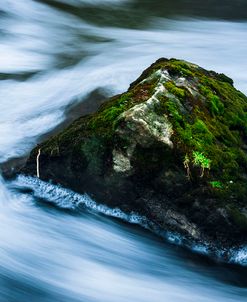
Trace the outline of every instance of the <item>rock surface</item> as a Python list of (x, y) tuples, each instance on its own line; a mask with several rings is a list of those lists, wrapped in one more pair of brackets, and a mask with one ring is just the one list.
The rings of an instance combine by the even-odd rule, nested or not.
[(228, 248), (247, 243), (247, 121), (247, 97), (233, 87), (233, 81), (225, 75), (205, 70), (194, 64), (174, 59), (160, 59), (152, 65), (132, 84), (127, 92), (113, 97), (103, 104), (96, 113), (81, 117), (59, 134), (39, 145), (31, 152), (30, 157), (21, 172), (30, 175), (36, 175), (37, 155), (40, 149), (39, 163), (41, 179), (49, 180), (82, 193), (86, 192), (99, 202), (118, 207), (127, 212), (135, 211), (146, 216), (162, 229), (180, 234), (185, 238), (197, 242), (206, 242), (213, 248)]

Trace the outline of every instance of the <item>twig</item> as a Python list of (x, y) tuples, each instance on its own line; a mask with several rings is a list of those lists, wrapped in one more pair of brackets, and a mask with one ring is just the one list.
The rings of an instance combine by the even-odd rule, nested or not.
[(38, 153), (36, 159), (37, 173), (37, 177), (40, 178), (39, 163), (39, 159), (41, 152), (41, 151), (39, 148)]

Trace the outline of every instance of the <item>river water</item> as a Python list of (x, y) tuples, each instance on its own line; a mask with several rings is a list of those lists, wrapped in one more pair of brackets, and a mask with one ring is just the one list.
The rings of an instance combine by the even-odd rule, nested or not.
[[(93, 105), (95, 93), (102, 98), (125, 91), (128, 86), (143, 70), (160, 57), (173, 57), (188, 60), (209, 69), (225, 73), (233, 78), (237, 88), (247, 94), (247, 12), (246, 1), (220, 1), (208, 0), (203, 4), (198, 1), (114, 0), (3, 0), (0, 12), (0, 164), (12, 158), (25, 156), (44, 134), (51, 131), (66, 120), (69, 108), (87, 99), (88, 111)], [(43, 302), (100, 302), (219, 301), (247, 301), (247, 286), (246, 251), (236, 254), (234, 260), (242, 265), (226, 264), (217, 262), (161, 239), (138, 225), (145, 225), (145, 219), (134, 215), (128, 216), (121, 212), (98, 205), (86, 195), (82, 196), (55, 186), (22, 176), (8, 183), (0, 177), (0, 302), (24, 302), (28, 301)]]

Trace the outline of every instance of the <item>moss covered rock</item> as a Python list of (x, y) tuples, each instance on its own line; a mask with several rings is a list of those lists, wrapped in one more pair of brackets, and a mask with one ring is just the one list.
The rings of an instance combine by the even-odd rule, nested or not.
[(194, 240), (210, 242), (212, 246), (233, 246), (247, 242), (247, 184), (247, 97), (234, 88), (232, 80), (223, 74), (205, 70), (194, 64), (174, 59), (160, 59), (152, 65), (132, 84), (127, 92), (113, 97), (103, 104), (97, 112), (91, 115), (81, 117), (59, 134), (38, 146), (32, 151), (30, 157), (22, 171), (28, 174), (36, 175), (36, 157), (40, 148), (41, 154), (39, 159), (40, 167), (40, 178), (47, 180), (51, 180), (80, 192), (86, 192), (98, 200), (129, 212), (133, 210), (144, 215), (164, 229), (174, 231)]

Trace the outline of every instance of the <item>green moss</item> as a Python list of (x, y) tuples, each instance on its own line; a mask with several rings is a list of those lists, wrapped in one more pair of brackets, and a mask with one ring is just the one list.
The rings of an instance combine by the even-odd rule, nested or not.
[(170, 73), (175, 74), (182, 76), (185, 76), (192, 77), (194, 73), (193, 72), (193, 68), (191, 64), (190, 66), (187, 62), (174, 59), (171, 59), (169, 63), (168, 70), (169, 68)]
[(221, 181), (211, 181), (209, 182), (212, 187), (212, 188), (219, 189), (223, 189), (223, 185)]
[(121, 113), (122, 113), (128, 109), (133, 104), (132, 101), (132, 93), (125, 93), (118, 97), (113, 99), (112, 101), (108, 103), (103, 105), (99, 111), (93, 116), (89, 122), (89, 127), (90, 129), (99, 131), (102, 130), (107, 132), (112, 132), (114, 129), (114, 123)]
[(191, 127), (193, 135), (194, 140), (198, 141), (199, 142), (204, 145), (208, 144), (212, 144), (214, 140), (214, 136), (209, 130), (204, 121), (199, 119), (196, 119), (194, 123)]
[(181, 122), (177, 129), (176, 129), (181, 141), (184, 145), (186, 149), (189, 149), (185, 152), (189, 152), (189, 150), (194, 150), (200, 152), (206, 152), (207, 150), (206, 146), (208, 146), (214, 142), (214, 136), (209, 130), (204, 122), (200, 119), (195, 119), (195, 120), (192, 124), (187, 121), (183, 118), (183, 125)]
[(200, 85), (199, 88), (201, 93), (206, 97), (209, 109), (212, 114), (215, 115), (223, 114), (224, 110), (224, 104), (221, 102), (219, 97), (213, 93), (211, 89), (203, 85)]
[(190, 124), (186, 124), (185, 128), (179, 127), (177, 130), (178, 133), (183, 143), (187, 146), (194, 145), (195, 143), (193, 141), (193, 135), (192, 130)]
[(178, 106), (176, 102), (171, 100), (165, 100), (165, 101), (161, 103), (161, 106), (164, 108), (161, 108), (161, 113), (165, 112), (172, 117), (173, 120), (178, 126), (180, 122), (183, 121), (183, 118), (179, 111), (179, 110)]
[(234, 82), (233, 81), (233, 80), (224, 74), (222, 73), (221, 73), (217, 75), (220, 80), (224, 82), (229, 83), (232, 87)]
[[(219, 178), (219, 181), (228, 182), (232, 179), (243, 186), (245, 186), (241, 175), (247, 172), (247, 156), (245, 151), (241, 150), (241, 145), (246, 144), (247, 128), (247, 98), (233, 87), (230, 79), (212, 72), (208, 73), (202, 69), (187, 65), (186, 68), (190, 69), (199, 83), (198, 87), (201, 94), (201, 98), (195, 98), (187, 93), (180, 93), (176, 91), (180, 87), (174, 88), (174, 82), (169, 82), (165, 85), (168, 90), (179, 98), (183, 106), (190, 109), (189, 111), (181, 110), (181, 106), (179, 106), (169, 99), (165, 100), (166, 104), (163, 107), (170, 117), (175, 129), (174, 142), (184, 153), (189, 155), (192, 162), (192, 150), (202, 153), (211, 160), (211, 169), (208, 177), (213, 179), (215, 176)], [(228, 187), (229, 193), (232, 187)], [(226, 186), (223, 190), (227, 190)]]
[(222, 102), (220, 100), (218, 96), (212, 95), (211, 95), (209, 99), (210, 105), (210, 110), (213, 115), (215, 115), (222, 114), (224, 110), (224, 106)]
[[(167, 116), (173, 127), (173, 133), (172, 138), (177, 161), (182, 167), (185, 154), (189, 160), (189, 169), (193, 170), (193, 177), (205, 183), (208, 188), (216, 186), (215, 180), (225, 185), (219, 190), (214, 190), (226, 196), (234, 196), (234, 199), (243, 201), (247, 194), (245, 176), (247, 172), (247, 155), (244, 147), (247, 143), (247, 97), (232, 86), (232, 80), (221, 74), (205, 70), (195, 65), (186, 62), (173, 59), (169, 60), (161, 59), (142, 74), (140, 78), (132, 84), (127, 92), (112, 98), (107, 102), (94, 114), (79, 120), (49, 143), (49, 153), (58, 154), (69, 145), (80, 145), (88, 160), (95, 146), (82, 145), (82, 141), (93, 135), (105, 139), (109, 143), (116, 139), (115, 131), (116, 127), (121, 126), (120, 115), (131, 107), (144, 102), (152, 96), (160, 79), (160, 70), (166, 70), (174, 80), (163, 82), (164, 86), (170, 94), (159, 95), (157, 104), (154, 109), (156, 114)], [(189, 89), (176, 86), (176, 77), (186, 77), (185, 85), (190, 85)], [(201, 169), (207, 169), (205, 175), (201, 178)], [(96, 148), (98, 153), (102, 152)], [(200, 158), (205, 160), (200, 162)]]
[(180, 99), (184, 99), (185, 95), (185, 90), (176, 86), (172, 81), (169, 81), (164, 84), (166, 85), (164, 85), (167, 90), (176, 96)]

